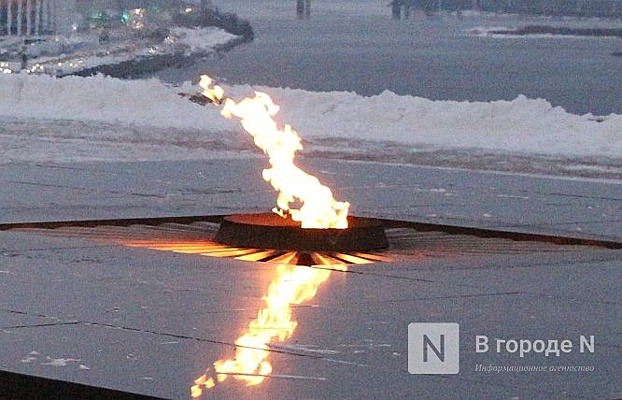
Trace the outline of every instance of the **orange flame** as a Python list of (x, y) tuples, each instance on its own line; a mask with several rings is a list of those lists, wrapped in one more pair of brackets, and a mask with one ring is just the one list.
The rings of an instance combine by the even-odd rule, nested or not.
[[(262, 176), (278, 192), (277, 206), (273, 211), (285, 217), (289, 215), (294, 220), (300, 222), (303, 228), (331, 228), (344, 229), (348, 227), (347, 218), (349, 203), (336, 201), (329, 188), (321, 184), (317, 178), (304, 172), (294, 164), (295, 152), (302, 149), (300, 137), (289, 125), (279, 128), (272, 118), (280, 109), (267, 94), (255, 91), (255, 97), (244, 99), (238, 103), (229, 98), (225, 99), (221, 114), (227, 118), (237, 117), (246, 131), (253, 137), (254, 143), (268, 155), (271, 167), (264, 170)], [(208, 372), (197, 379), (191, 389), (191, 397), (200, 397), (205, 389), (211, 388), (231, 376), (250, 385), (259, 385), (272, 371), (272, 366), (267, 359), (270, 353), (270, 343), (286, 341), (297, 327), (297, 323), (292, 317), (292, 306), (311, 299), (315, 296), (320, 285), (327, 280), (331, 273), (331, 269), (294, 265), (299, 257), (294, 251), (274, 258), (270, 262), (277, 263), (276, 277), (270, 285), (268, 293), (264, 298), (266, 305), (249, 324), (247, 331), (235, 341), (235, 358), (217, 360), (213, 365), (215, 376)], [(207, 76), (201, 76), (200, 86), (203, 90), (202, 94), (218, 105), (223, 102), (224, 91)], [(347, 270), (344, 262), (313, 253), (311, 257), (316, 264), (331, 265), (333, 269)]]
[[(268, 360), (270, 343), (285, 341), (292, 335), (297, 326), (297, 322), (292, 318), (292, 305), (296, 305), (311, 299), (315, 296), (320, 285), (328, 279), (331, 273), (331, 269), (295, 265), (281, 264), (277, 266), (276, 277), (270, 285), (268, 293), (264, 298), (266, 305), (250, 323), (246, 332), (235, 341), (236, 350), (234, 359), (223, 359), (216, 361), (213, 365), (217, 381), (222, 382), (226, 380), (228, 376), (243, 381), (248, 385), (256, 385), (262, 382), (272, 371), (272, 366)], [(197, 379), (191, 389), (191, 395), (195, 398), (200, 397), (205, 389), (209, 389), (215, 386), (216, 382), (209, 372)], [(344, 264), (331, 263), (331, 268), (345, 271), (348, 267)], [(329, 263), (324, 257), (318, 254), (313, 254), (316, 260), (323, 263)]]
[[(329, 228), (344, 229), (348, 227), (347, 217), (350, 203), (336, 201), (330, 189), (322, 184), (316, 177), (305, 172), (294, 164), (295, 152), (302, 149), (300, 137), (289, 124), (280, 129), (272, 118), (280, 109), (266, 93), (256, 92), (254, 98), (247, 97), (238, 103), (229, 98), (225, 99), (221, 114), (227, 118), (237, 117), (246, 131), (254, 138), (254, 143), (268, 155), (271, 167), (263, 171), (263, 179), (270, 183), (278, 193), (277, 206), (273, 211), (282, 216), (289, 214), (294, 221), (301, 222), (302, 228)], [(218, 104), (223, 100), (224, 90), (218, 86), (207, 76), (203, 75), (199, 84), (203, 89), (203, 94)], [(297, 208), (292, 206), (299, 203), (301, 207)]]

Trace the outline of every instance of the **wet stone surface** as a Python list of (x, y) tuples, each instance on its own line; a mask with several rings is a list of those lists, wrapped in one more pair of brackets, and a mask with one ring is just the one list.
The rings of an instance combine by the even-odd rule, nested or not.
[[(583, 246), (564, 246), (435, 234), (388, 234), (393, 246), (386, 253), (393, 261), (351, 266), (294, 267), (121, 245), (84, 236), (52, 235), (32, 231), (0, 230), (0, 370), (55, 379), (164, 398), (189, 398), (192, 383), (217, 361), (235, 357), (235, 342), (264, 308), (274, 282), (283, 282), (292, 290), (297, 274), (316, 279), (315, 292), (291, 308), (291, 320), (297, 322), (290, 338), (270, 342), (267, 355), (273, 371), (260, 385), (250, 386), (231, 377), (204, 392), (205, 398), (255, 399), (324, 398), (614, 398), (622, 396), (622, 301), (622, 252)], [(340, 199), (351, 201), (356, 215), (586, 236), (620, 240), (622, 192), (619, 183), (549, 178), (372, 164), (304, 160), (309, 169), (320, 174)], [(263, 166), (259, 159), (195, 162), (1, 166), (0, 179), (7, 190), (2, 191), (2, 222), (189, 215), (212, 215), (269, 210), (274, 197), (267, 185), (254, 179)], [(409, 374), (408, 324), (446, 322), (459, 324), (459, 373), (454, 375)], [(572, 340), (573, 350), (559, 355), (530, 352), (521, 357), (518, 352), (496, 351), (495, 340)], [(534, 367), (594, 367), (591, 371), (488, 372), (487, 368)], [(579, 352), (580, 336), (595, 336), (594, 352)], [(488, 336), (492, 348), (487, 352), (475, 352), (476, 336)]]

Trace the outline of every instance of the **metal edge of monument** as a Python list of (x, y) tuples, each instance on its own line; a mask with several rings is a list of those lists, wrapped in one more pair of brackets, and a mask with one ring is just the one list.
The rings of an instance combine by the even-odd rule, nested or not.
[(262, 213), (258, 214), (236, 214), (224, 217), (215, 238), (216, 242), (232, 246), (268, 249), (307, 251), (365, 251), (385, 249), (389, 247), (383, 224), (377, 220), (359, 217), (348, 217), (349, 228), (343, 229), (302, 229), (300, 224), (272, 213)]

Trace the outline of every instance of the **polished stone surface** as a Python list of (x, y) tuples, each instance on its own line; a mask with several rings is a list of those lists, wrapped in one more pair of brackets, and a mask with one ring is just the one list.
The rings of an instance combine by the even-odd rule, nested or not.
[[(268, 359), (274, 368), (271, 376), (258, 386), (247, 386), (231, 378), (206, 392), (206, 398), (300, 399), (323, 398), (622, 398), (622, 250), (443, 235), (424, 235), (399, 244), (386, 253), (393, 261), (350, 266), (347, 271), (331, 270), (313, 298), (293, 307), (291, 316), (298, 324), (291, 338), (271, 343)], [(264, 299), (279, 270), (275, 265), (131, 247), (79, 237), (18, 230), (0, 231), (0, 370), (67, 381), (163, 398), (189, 398), (191, 383), (217, 360), (234, 357), (234, 342), (265, 305)], [(622, 241), (622, 187), (619, 182), (567, 179), (394, 165), (303, 160), (303, 164), (330, 184), (339, 199), (350, 200), (355, 215), (576, 236)], [(253, 158), (196, 162), (110, 163), (0, 166), (1, 200), (0, 223), (221, 214), (266, 211), (275, 199), (268, 185), (257, 179), (264, 161)], [(408, 324), (424, 322), (454, 322), (460, 325), (460, 372), (456, 375), (411, 375), (408, 371)], [(573, 350), (558, 356), (531, 352), (520, 358), (519, 353), (496, 352), (495, 340), (572, 340)], [(486, 372), (486, 368), (516, 366), (594, 366), (590, 372)], [(476, 335), (489, 336), (491, 348), (486, 354), (474, 351)], [(596, 337), (594, 353), (579, 351), (580, 335)], [(298, 267), (319, 274), (328, 274), (324, 268)]]

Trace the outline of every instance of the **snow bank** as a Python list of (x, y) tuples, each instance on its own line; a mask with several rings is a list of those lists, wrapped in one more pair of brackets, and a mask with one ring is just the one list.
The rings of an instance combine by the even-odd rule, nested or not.
[[(590, 114), (581, 116), (571, 114), (540, 99), (528, 99), (523, 96), (511, 101), (475, 102), (435, 101), (385, 92), (377, 96), (365, 97), (352, 93), (340, 92), (322, 93), (288, 89), (256, 88), (269, 93), (281, 108), (277, 118), (280, 123), (290, 123), (303, 138), (340, 138), (399, 143), (412, 147), (421, 146), (434, 146), (445, 149), (462, 148), (477, 148), (500, 152), (551, 154), (570, 156), (601, 156), (619, 158), (622, 154), (622, 116), (618, 115), (596, 118)], [(128, 81), (100, 76), (88, 78), (72, 77), (60, 78), (20, 74), (0, 75), (0, 117), (5, 118), (95, 121), (179, 129), (199, 129), (207, 133), (240, 131), (238, 124), (221, 117), (217, 107), (197, 105), (180, 96), (179, 92), (194, 93), (199, 87), (188, 83), (181, 87), (168, 86), (155, 79), (134, 81)], [(247, 86), (224, 87), (226, 91), (233, 99), (252, 92), (252, 88)]]
[[(186, 54), (208, 54), (213, 52), (221, 46), (234, 42), (239, 37), (216, 27), (190, 28), (174, 27), (162, 43), (154, 44), (151, 38), (140, 39), (132, 35), (116, 33), (116, 37), (110, 42), (103, 45), (99, 43), (99, 37), (92, 32), (88, 34), (76, 34), (69, 38), (61, 40), (50, 40), (30, 45), (28, 49), (30, 69), (39, 73), (44, 72), (51, 75), (63, 76), (87, 69), (103, 65), (112, 65), (124, 62), (161, 55)], [(19, 71), (21, 67), (21, 62), (15, 60), (11, 62), (5, 62), (3, 66), (14, 71)], [(54, 54), (50, 56), (38, 56), (43, 52)]]
[(364, 97), (351, 93), (314, 93), (297, 90), (281, 89), (265, 89), (274, 96), (275, 103), (283, 105), (280, 118), (288, 121), (304, 135), (315, 136), (331, 136), (400, 142), (411, 145), (423, 144), (447, 148), (478, 148), (504, 152), (560, 154), (571, 156), (599, 156), (620, 157), (622, 153), (622, 116), (613, 115), (603, 118), (596, 118), (590, 114), (581, 116), (570, 114), (542, 99), (528, 99), (522, 95), (511, 101), (475, 102), (433, 101), (422, 98), (398, 95), (386, 91), (378, 96)]
[(193, 28), (173, 27), (167, 40), (173, 42), (177, 41), (183, 45), (187, 46), (191, 53), (195, 53), (210, 52), (219, 46), (226, 44), (238, 38), (237, 36), (220, 29), (212, 27), (204, 28)]
[(60, 78), (43, 75), (8, 74), (0, 76), (0, 116), (23, 118), (72, 120), (133, 124), (149, 126), (188, 129), (204, 128), (214, 131), (235, 129), (236, 125), (220, 116), (217, 107), (203, 107), (190, 102), (178, 94), (183, 91), (194, 92), (198, 88), (190, 85), (180, 88), (166, 86), (156, 79), (144, 80), (121, 80), (100, 75), (87, 78), (72, 76)]

